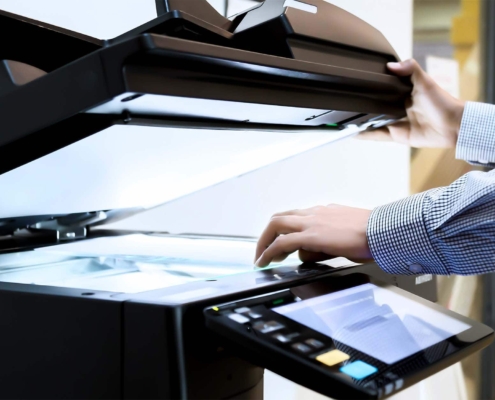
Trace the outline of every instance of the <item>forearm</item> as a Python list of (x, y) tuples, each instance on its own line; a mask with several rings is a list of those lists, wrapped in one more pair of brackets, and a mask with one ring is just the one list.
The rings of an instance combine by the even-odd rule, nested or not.
[(372, 212), (368, 225), (368, 241), (372, 255), (380, 266), (387, 272), (395, 274), (411, 274), (428, 273), (445, 275), (452, 274), (469, 275), (495, 271), (495, 171), (489, 173), (475, 172), (469, 173), (447, 187), (432, 190), (376, 209)]

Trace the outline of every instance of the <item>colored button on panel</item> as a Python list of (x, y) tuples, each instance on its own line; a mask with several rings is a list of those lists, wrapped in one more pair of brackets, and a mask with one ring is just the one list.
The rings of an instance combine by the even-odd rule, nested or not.
[(320, 355), (316, 357), (316, 360), (326, 365), (331, 367), (343, 362), (349, 359), (350, 357), (348, 354), (344, 353), (339, 350), (333, 350), (326, 353)]
[(377, 368), (362, 361), (356, 361), (346, 365), (339, 370), (357, 380), (363, 379), (379, 371)]

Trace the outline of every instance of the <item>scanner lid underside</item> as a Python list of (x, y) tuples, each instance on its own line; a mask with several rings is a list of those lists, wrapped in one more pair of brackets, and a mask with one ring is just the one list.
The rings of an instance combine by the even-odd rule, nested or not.
[[(376, 56), (361, 69), (352, 69), (322, 61), (316, 62), (247, 50), (225, 43), (231, 38), (194, 40), (154, 33), (154, 29), (187, 20), (189, 25), (194, 18), (186, 18), (175, 10), (160, 17), (153, 29), (146, 28), (105, 43), (102, 47), (45, 74), (35, 67), (11, 60), (0, 62), (0, 80), (3, 72), (11, 84), (0, 86), (0, 118), (3, 126), (0, 145), (0, 235), (26, 226), (44, 229), (59, 225), (84, 227), (99, 224), (168, 202), (202, 189), (354, 134), (368, 126), (384, 124), (404, 116), (403, 103), (411, 87), (392, 75), (376, 72)], [(304, 45), (315, 55), (315, 46), (306, 45), (296, 35), (293, 39), (299, 52)], [(283, 13), (296, 21), (298, 10)], [(337, 64), (347, 56), (340, 51)]]

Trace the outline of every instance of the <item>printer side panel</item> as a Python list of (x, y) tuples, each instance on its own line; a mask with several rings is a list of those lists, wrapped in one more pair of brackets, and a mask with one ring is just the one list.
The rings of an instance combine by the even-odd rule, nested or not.
[(262, 398), (263, 382), (263, 368), (255, 366), (231, 354), (222, 347), (219, 338), (205, 327), (202, 311), (203, 307), (172, 306), (150, 302), (131, 301), (124, 302), (124, 352), (123, 399), (168, 399), (172, 398), (207, 399), (231, 399), (238, 398), (258, 400)]
[(99, 299), (97, 292), (90, 296), (82, 295), (80, 290), (64, 290), (66, 295), (60, 295), (60, 289), (32, 285), (0, 284), (0, 353), (2, 357), (0, 364), (0, 398), (47, 399), (113, 399), (121, 397), (121, 303), (116, 301)]
[(264, 369), (251, 363), (215, 333), (206, 328), (204, 317), (201, 312), (205, 306), (211, 305), (211, 301), (203, 302), (204, 306), (194, 305), (184, 309), (182, 331), (182, 336), (187, 377), (187, 398), (194, 399), (204, 398), (213, 399), (228, 399), (259, 400), (263, 399), (263, 389)]
[(181, 381), (179, 372), (180, 362), (176, 357), (180, 354), (180, 344), (174, 342), (175, 335), (174, 328), (174, 318), (163, 305), (150, 304), (127, 301), (124, 305), (124, 334), (123, 353), (124, 357), (123, 378), (123, 399), (158, 399), (181, 398)]

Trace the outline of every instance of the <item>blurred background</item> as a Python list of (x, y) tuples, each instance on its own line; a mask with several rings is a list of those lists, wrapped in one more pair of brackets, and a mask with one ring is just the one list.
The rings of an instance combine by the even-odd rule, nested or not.
[[(484, 78), (495, 72), (490, 70), (486, 60), (491, 46), (495, 46), (489, 36), (492, 22), (492, 0), (414, 0), (413, 25), (413, 56), (434, 79), (454, 96), (466, 101), (493, 101)], [(460, 313), (493, 326), (491, 314), (492, 301), (491, 290), (493, 277), (489, 276), (482, 277), (439, 277), (438, 281), (439, 302)], [(454, 156), (455, 150), (421, 149), (411, 151), (411, 193), (417, 193), (436, 187), (448, 185), (464, 174), (475, 168), (462, 161), (455, 160)], [(488, 349), (483, 353), (478, 353), (462, 362), (466, 394), (469, 399), (491, 399), (495, 397), (493, 386), (494, 357), (492, 349)]]

